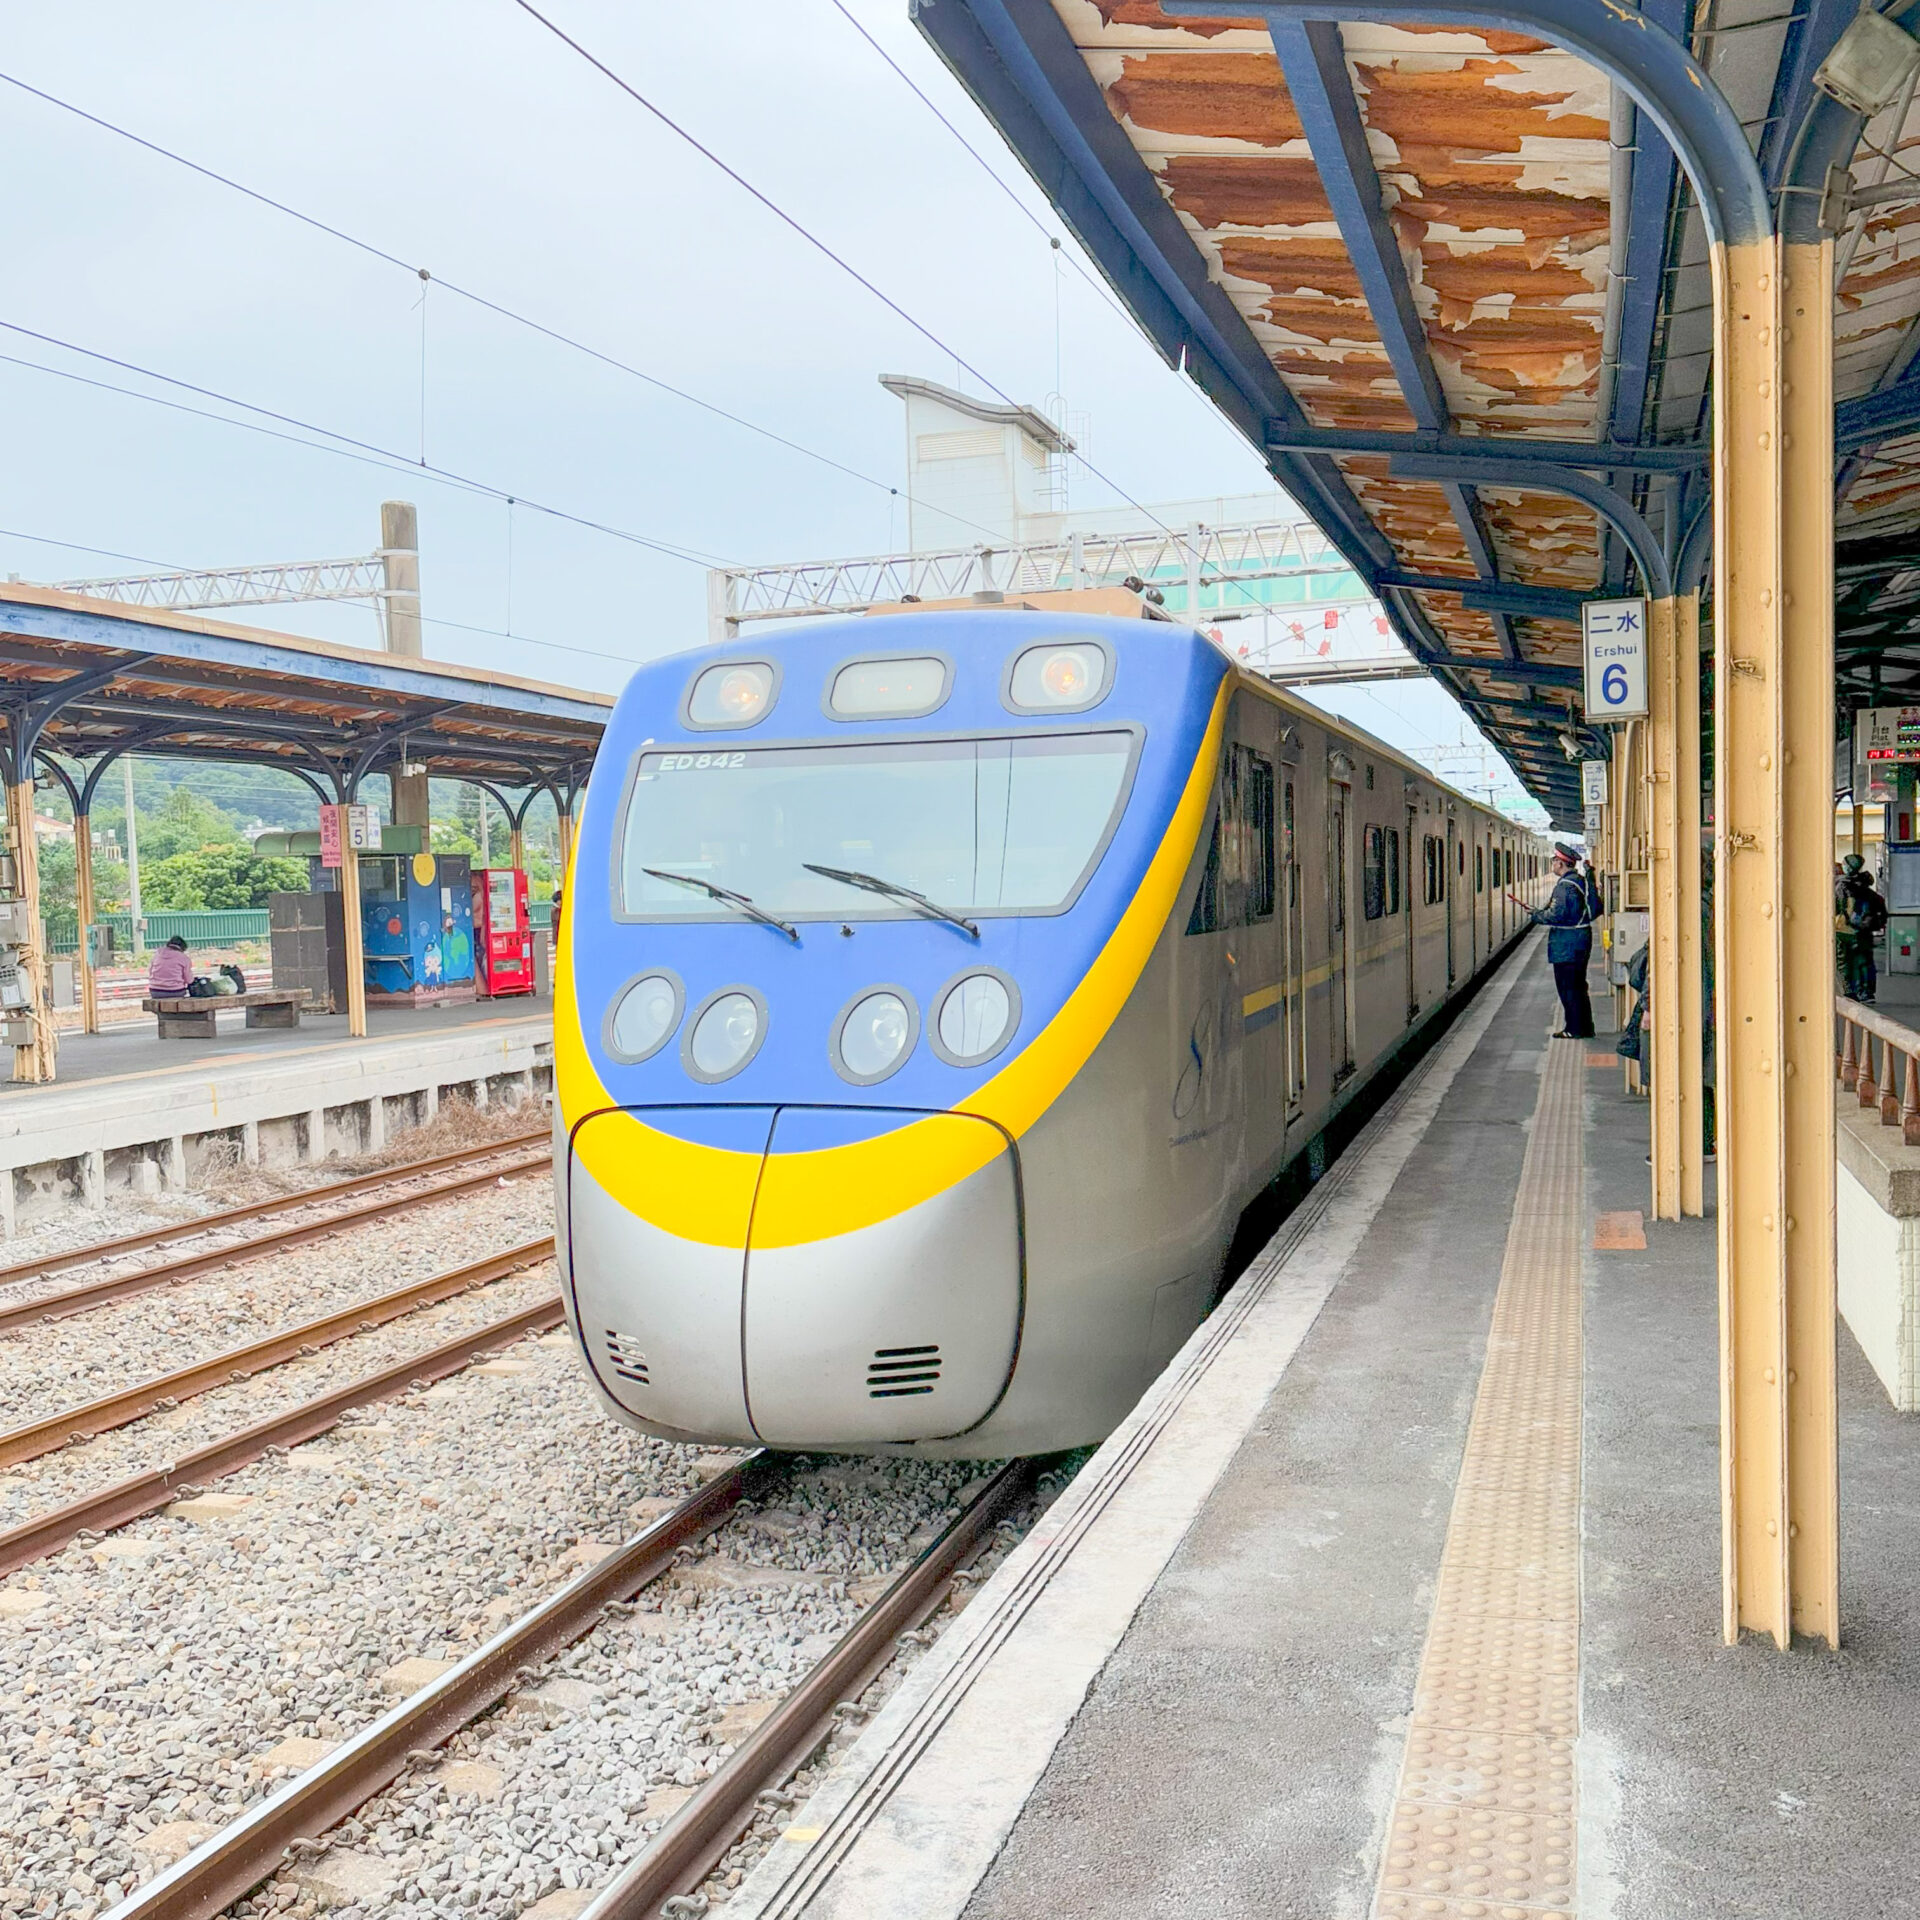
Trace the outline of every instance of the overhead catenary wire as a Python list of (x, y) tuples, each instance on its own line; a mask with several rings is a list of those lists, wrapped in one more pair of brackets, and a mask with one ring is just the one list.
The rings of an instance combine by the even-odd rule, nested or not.
[[(444, 292), (583, 355), (729, 424), (891, 495), (900, 491), (892, 484), (692, 392), (561, 329), (437, 273), (430, 282)], [(45, 103), (406, 274), (426, 281), (428, 270), (364, 238), (106, 118), (1, 70), (0, 81)]]
[[(912, 330), (1009, 407), (1020, 405), (1001, 386), (875, 283), (798, 218), (785, 209), (610, 66), (527, 0), (513, 0), (514, 4), (730, 180), (805, 243), (859, 285)], [(1076, 450), (1070, 456), (1156, 527), (1171, 536), (1172, 530), (1107, 474)]]
[(1064, 245), (1061, 239), (1032, 209), (874, 35), (841, 0), (829, 0), (833, 6), (882, 61), (918, 99), (1016, 209), (1117, 317), (1144, 340), (1148, 338), (1137, 321)]
[[(462, 490), (499, 501), (510, 499), (531, 510), (707, 569), (732, 564), (723, 557), (668, 542), (542, 502), (517, 489), (512, 491), (379, 445), (17, 323), (0, 319), (0, 329), (117, 369), (257, 415), (299, 432), (285, 432), (128, 388), (28, 359), (0, 353), (0, 361), (317, 450), (404, 472), (427, 475)], [(300, 434), (318, 435), (319, 439), (301, 439)]]

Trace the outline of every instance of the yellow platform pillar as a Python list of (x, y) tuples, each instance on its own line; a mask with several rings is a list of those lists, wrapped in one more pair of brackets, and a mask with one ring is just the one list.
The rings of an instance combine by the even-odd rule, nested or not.
[(1716, 320), (1714, 429), (1717, 941), (1724, 1632), (1763, 1631), (1784, 1649), (1794, 1631), (1839, 1641), (1830, 896), (1833, 701), (1831, 239), (1814, 242), (1756, 241), (1713, 249)]
[(98, 987), (93, 960), (91, 935), (95, 912), (95, 902), (90, 817), (85, 812), (74, 816), (76, 897), (79, 939), (78, 962), (80, 973), (82, 1028), (88, 1034), (99, 1032)]
[(1704, 1214), (1704, 1072), (1701, 930), (1699, 651), (1697, 594), (1653, 600), (1649, 610), (1649, 712), (1644, 773), (1650, 919), (1649, 1010), (1642, 1044), (1652, 1083), (1652, 1214), (1665, 1221)]
[(27, 1016), (31, 1039), (15, 1046), (12, 1078), (15, 1083), (49, 1083), (56, 1077), (58, 1042), (50, 1005), (48, 960), (41, 904), (35, 831), (35, 786), (30, 777), (7, 788), (7, 810), (13, 838), (16, 897), (24, 904), (27, 924), (23, 960), (30, 1000)]

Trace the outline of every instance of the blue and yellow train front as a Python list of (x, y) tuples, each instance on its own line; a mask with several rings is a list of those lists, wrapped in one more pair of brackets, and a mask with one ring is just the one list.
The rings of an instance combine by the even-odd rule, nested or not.
[(1025, 1191), (1021, 1141), (1066, 1094), (1127, 1003), (1168, 923), (1206, 815), (1229, 671), (1216, 649), (1166, 624), (985, 610), (833, 622), (765, 643), (659, 661), (636, 674), (619, 703), (596, 763), (571, 872), (556, 1009), (560, 1235), (570, 1314), (593, 1378), (622, 1419), (667, 1436), (812, 1449), (934, 1445), (946, 1453), (1009, 1451), (996, 1425), (1049, 1279), (1031, 1260), (1030, 1209), (1075, 1204), (1075, 1195)]

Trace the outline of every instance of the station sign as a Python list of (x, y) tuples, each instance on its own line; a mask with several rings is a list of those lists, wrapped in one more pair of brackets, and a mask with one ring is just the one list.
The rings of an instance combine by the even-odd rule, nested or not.
[(1602, 816), (1603, 810), (1601, 805), (1587, 805), (1583, 812), (1583, 834), (1590, 847), (1598, 843), (1602, 830)]
[(1852, 759), (1854, 796), (1858, 803), (1886, 802), (1897, 798), (1897, 769), (1920, 766), (1920, 706), (1864, 708), (1855, 713)]
[(1584, 601), (1582, 609), (1585, 710), (1589, 723), (1647, 716), (1647, 602), (1644, 598)]
[(320, 860), (323, 868), (338, 869), (343, 863), (344, 850), (350, 848), (356, 851), (379, 851), (381, 844), (381, 832), (374, 808), (363, 805), (325, 805), (320, 808)]
[(1584, 760), (1581, 766), (1582, 794), (1583, 806), (1589, 810), (1605, 806), (1608, 800), (1609, 763), (1604, 760)]

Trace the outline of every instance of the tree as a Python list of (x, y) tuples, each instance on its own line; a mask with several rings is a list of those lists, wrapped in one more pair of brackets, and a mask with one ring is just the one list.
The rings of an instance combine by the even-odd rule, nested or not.
[(275, 857), (255, 857), (243, 841), (172, 854), (142, 872), (143, 909), (164, 911), (229, 910), (264, 906), (273, 891), (308, 891), (308, 871), (305, 861)]
[(243, 857), (246, 851), (233, 818), (192, 790), (183, 786), (175, 787), (152, 819), (143, 818), (139, 830), (144, 899), (147, 861), (164, 864), (172, 856), (218, 846), (239, 846)]
[(481, 865), (477, 843), (465, 826), (456, 822), (436, 821), (431, 826), (431, 847), (435, 853), (465, 854), (477, 865)]
[(47, 838), (38, 845), (38, 867), (42, 914), (72, 913), (77, 910), (75, 847), (71, 839)]

